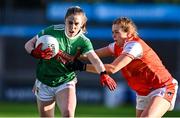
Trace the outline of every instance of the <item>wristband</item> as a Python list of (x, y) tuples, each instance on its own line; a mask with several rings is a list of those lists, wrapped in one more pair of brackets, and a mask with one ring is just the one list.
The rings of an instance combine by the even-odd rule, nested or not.
[(100, 75), (107, 74), (107, 73), (108, 72), (104, 71), (100, 73)]

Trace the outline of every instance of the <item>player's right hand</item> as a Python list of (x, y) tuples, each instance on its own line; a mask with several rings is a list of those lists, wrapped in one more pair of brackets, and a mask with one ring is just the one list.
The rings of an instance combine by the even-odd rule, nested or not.
[(117, 85), (115, 81), (107, 74), (105, 73), (107, 72), (102, 72), (100, 75), (100, 82), (102, 86), (106, 86), (112, 91), (116, 89), (117, 87)]
[(42, 45), (44, 44), (40, 43), (36, 48), (31, 51), (31, 55), (36, 58), (39, 59), (47, 59), (47, 60), (51, 58), (53, 54), (52, 50), (49, 48), (48, 48), (44, 50), (40, 50), (42, 49)]

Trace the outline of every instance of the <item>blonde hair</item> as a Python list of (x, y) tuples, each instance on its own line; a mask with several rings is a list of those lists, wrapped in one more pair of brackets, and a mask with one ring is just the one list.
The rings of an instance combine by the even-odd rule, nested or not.
[(73, 7), (69, 7), (66, 13), (65, 18), (65, 19), (69, 16), (73, 14), (73, 15), (77, 14), (81, 14), (83, 19), (82, 31), (85, 33), (86, 32), (86, 28), (87, 18), (84, 11), (78, 6), (71, 6)]
[(137, 31), (137, 27), (136, 26), (132, 20), (126, 17), (120, 17), (118, 18), (113, 21), (113, 26), (115, 24), (119, 25), (123, 32), (131, 33), (132, 35), (137, 36), (138, 35)]

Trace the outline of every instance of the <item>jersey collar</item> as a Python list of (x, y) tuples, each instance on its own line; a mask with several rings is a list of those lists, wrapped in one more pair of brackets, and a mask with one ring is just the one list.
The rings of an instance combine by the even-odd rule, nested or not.
[(67, 38), (71, 39), (75, 39), (81, 35), (82, 34), (82, 30), (81, 29), (77, 35), (73, 37), (69, 37), (66, 32), (66, 31), (65, 29), (65, 34)]

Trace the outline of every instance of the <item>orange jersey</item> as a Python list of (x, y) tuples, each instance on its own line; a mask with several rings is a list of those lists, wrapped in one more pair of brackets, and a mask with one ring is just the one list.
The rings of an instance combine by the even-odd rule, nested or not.
[[(142, 39), (138, 38), (132, 38), (134, 39), (130, 41), (136, 42), (141, 45), (142, 49), (142, 53), (141, 57), (137, 58), (133, 58), (133, 55), (126, 53), (123, 52), (124, 48), (125, 47), (119, 47), (115, 42), (114, 47), (114, 56), (117, 57), (121, 54), (126, 54), (132, 58), (134, 59), (128, 64), (128, 65), (121, 69), (123, 75), (127, 81), (129, 86), (134, 90), (136, 91), (138, 95), (143, 95), (143, 96), (148, 94), (155, 89), (167, 86), (171, 86), (173, 78), (166, 68), (164, 66), (158, 56), (153, 50), (153, 49), (148, 46)], [(126, 44), (128, 43), (127, 41)]]

